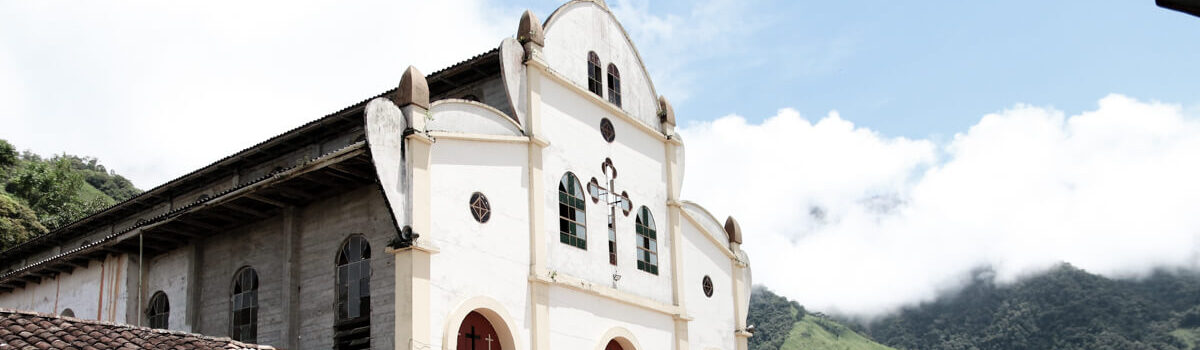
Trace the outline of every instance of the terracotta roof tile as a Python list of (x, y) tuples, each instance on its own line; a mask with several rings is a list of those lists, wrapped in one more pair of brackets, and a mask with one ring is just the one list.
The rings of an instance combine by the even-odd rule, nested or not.
[(82, 349), (177, 349), (181, 350), (210, 349), (232, 350), (237, 349), (274, 349), (273, 347), (243, 343), (226, 338), (212, 337), (196, 334), (96, 321), (0, 308), (0, 350), (51, 349), (77, 348)]

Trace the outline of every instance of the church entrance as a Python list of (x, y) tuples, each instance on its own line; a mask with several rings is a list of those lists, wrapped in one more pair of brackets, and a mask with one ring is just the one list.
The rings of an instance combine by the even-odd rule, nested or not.
[(464, 319), (458, 331), (457, 342), (457, 350), (502, 350), (499, 338), (492, 324), (480, 313), (472, 311)]
[(605, 349), (606, 350), (624, 350), (622, 346), (616, 341), (618, 340), (612, 339), (607, 345)]

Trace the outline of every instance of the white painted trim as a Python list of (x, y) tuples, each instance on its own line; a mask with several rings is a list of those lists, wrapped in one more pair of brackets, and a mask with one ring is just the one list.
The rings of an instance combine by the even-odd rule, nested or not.
[(543, 25), (543, 34), (548, 35), (559, 13), (564, 11), (569, 7), (577, 4), (586, 3), (591, 3), (600, 8), (603, 12), (607, 14), (620, 31), (633, 52), (638, 63), (645, 80), (649, 86), (654, 100), (657, 100), (658, 95), (653, 82), (637, 47), (628, 33), (615, 16), (602, 1), (592, 0), (573, 0), (559, 7), (548, 16)]
[[(735, 262), (739, 262), (741, 260), (728, 248), (727, 243), (722, 243), (718, 238), (701, 224), (699, 219), (692, 215), (688, 210), (684, 209), (685, 210), (680, 210), (687, 219), (702, 232), (706, 234), (704, 235), (730, 259)], [(712, 219), (710, 215), (708, 219)]]
[(425, 133), (436, 142), (437, 139), (445, 139), (469, 141), (484, 142), (511, 143), (529, 143), (531, 138), (524, 136), (492, 135), (490, 134), (462, 133), (443, 131), (430, 131)]
[(530, 60), (527, 66), (535, 67), (556, 82), (564, 86), (569, 90), (574, 92), (589, 101), (621, 119), (633, 125), (638, 129), (653, 137), (661, 142), (668, 142), (669, 138), (661, 131), (654, 128), (637, 119), (630, 115), (624, 110), (579, 86), (572, 82), (566, 77), (550, 68), (543, 62), (539, 60)]
[(458, 327), (470, 312), (476, 311), (483, 315), (492, 325), (497, 332), (497, 336), (500, 337), (501, 347), (505, 349), (522, 349), (518, 331), (522, 329), (513, 323), (513, 319), (501, 303), (491, 298), (484, 296), (477, 296), (462, 301), (445, 319), (443, 334), (442, 349), (448, 350), (457, 348), (456, 338), (451, 338), (452, 334), (457, 335)]
[(605, 350), (607, 345), (610, 341), (615, 340), (621, 345), (624, 350), (642, 350), (643, 348), (637, 340), (636, 336), (629, 330), (623, 327), (618, 326), (610, 329), (600, 337), (600, 342), (597, 343), (595, 350)]
[(586, 293), (671, 316), (675, 319), (691, 321), (691, 317), (687, 316), (682, 309), (676, 306), (663, 303), (654, 300), (593, 283), (584, 279), (556, 271), (544, 271), (528, 278), (532, 281), (552, 286), (562, 287)]
[(440, 99), (432, 103), (429, 109), (430, 113), (433, 113), (436, 107), (445, 104), (467, 104), (482, 108), (494, 113), (510, 123), (514, 127), (518, 130), (522, 130), (522, 126), (505, 113), (489, 105), (476, 101), (454, 98)]

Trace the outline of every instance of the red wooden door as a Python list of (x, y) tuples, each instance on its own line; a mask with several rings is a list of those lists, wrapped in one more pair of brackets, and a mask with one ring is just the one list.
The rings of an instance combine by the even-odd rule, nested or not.
[(614, 339), (609, 342), (606, 347), (605, 350), (623, 350), (623, 347)]
[(498, 337), (494, 328), (488, 320), (482, 315), (477, 312), (471, 311), (463, 321), (458, 332), (457, 341), (457, 350), (503, 350)]

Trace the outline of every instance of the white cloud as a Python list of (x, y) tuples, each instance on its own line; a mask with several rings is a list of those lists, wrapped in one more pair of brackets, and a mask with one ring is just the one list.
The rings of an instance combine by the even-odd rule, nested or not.
[[(19, 147), (45, 154), (64, 152), (94, 156), (143, 188), (152, 187), (261, 141), (392, 87), (410, 63), (427, 74), (492, 48), (515, 31), (520, 9), (501, 8), (485, 0), (424, 1), (294, 2), (275, 1), (249, 2), (203, 1), (62, 2), (58, 1), (0, 2), (0, 54), (0, 103), (0, 136)], [(12, 90), (23, 93), (23, 97), (6, 93)], [(11, 101), (25, 102), (18, 110)], [(6, 69), (22, 74), (4, 74)]]
[(1117, 94), (1100, 99), (1098, 109), (1068, 117), (1056, 110), (1022, 105), (988, 116), (944, 146), (928, 141), (887, 137), (853, 125), (832, 113), (813, 124), (788, 109), (756, 126), (738, 116), (731, 116), (681, 129), (689, 146), (684, 195), (740, 219), (755, 272), (755, 280), (814, 309), (868, 316), (934, 297), (938, 292), (954, 287), (969, 270), (984, 265), (993, 265), (1004, 282), (1064, 261), (1096, 273), (1117, 277), (1141, 275), (1156, 267), (1194, 267), (1198, 265), (1200, 178), (1200, 120), (1185, 115), (1179, 106), (1137, 101)]

